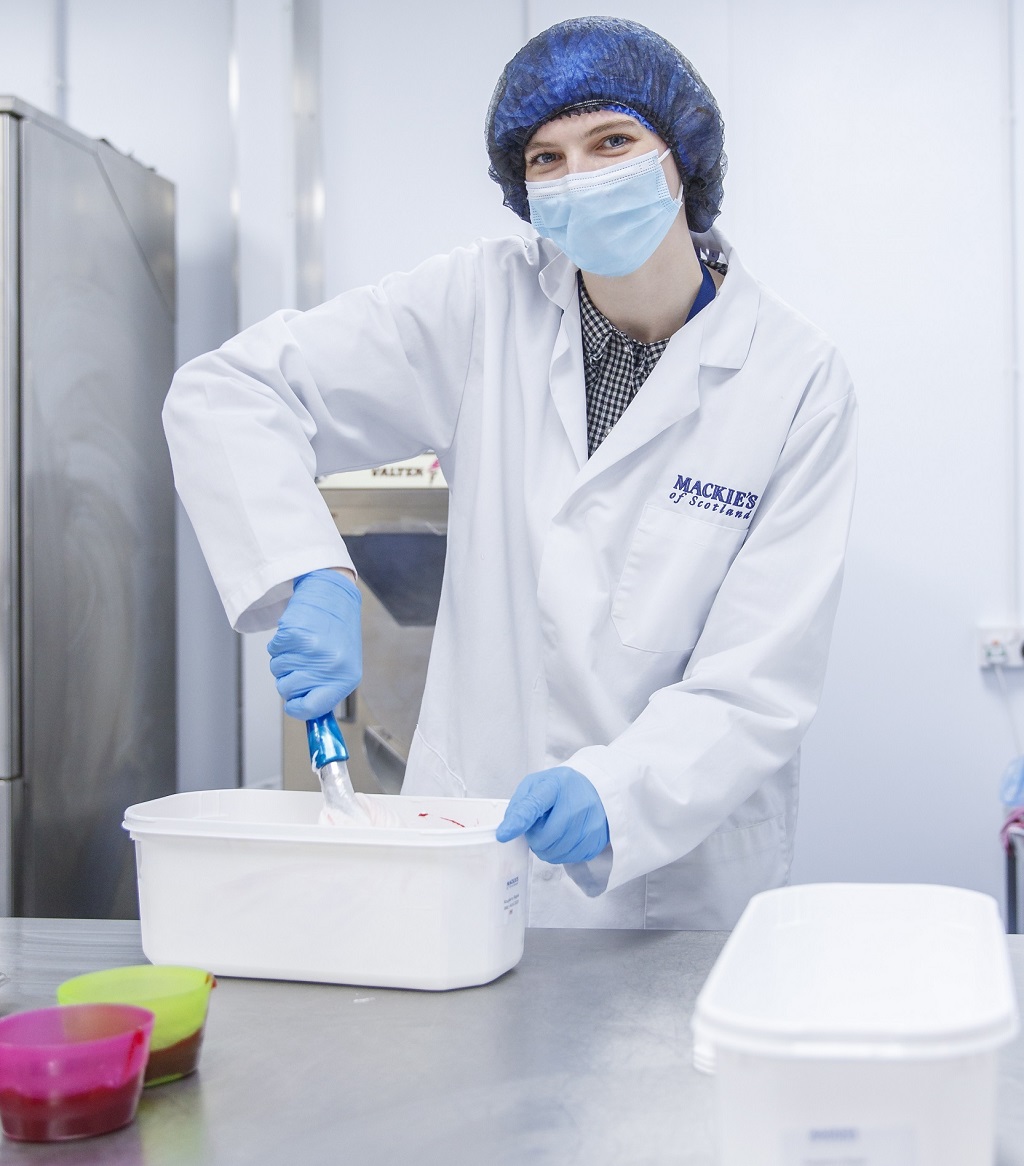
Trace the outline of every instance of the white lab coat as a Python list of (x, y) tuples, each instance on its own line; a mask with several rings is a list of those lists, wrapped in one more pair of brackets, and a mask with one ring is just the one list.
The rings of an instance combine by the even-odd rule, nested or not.
[(313, 477), (436, 451), (451, 489), (447, 563), (424, 699), (406, 774), (405, 793), (507, 797), (526, 773), (564, 763), (590, 777), (609, 816), (611, 847), (589, 864), (555, 868), (535, 860), (530, 920), (533, 925), (727, 929), (753, 893), (782, 884), (788, 876), (796, 814), (799, 745), (819, 699), (844, 556), (854, 483), (855, 404), (848, 374), (828, 339), (754, 280), (722, 239), (730, 268), (717, 299), (674, 335), (644, 386), (592, 458), (587, 457), (585, 393), (575, 268), (552, 244), (515, 238), (480, 242), (304, 312), (282, 311), (178, 371), (164, 411), (178, 486), (229, 616), (239, 631), (271, 627), (283, 611), (295, 575), (350, 561)]

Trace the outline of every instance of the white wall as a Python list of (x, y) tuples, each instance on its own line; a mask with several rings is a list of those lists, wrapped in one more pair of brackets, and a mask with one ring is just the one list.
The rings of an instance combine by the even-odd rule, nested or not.
[(917, 0), (822, 5), (806, 0), (764, 4), (745, 0), (732, 6), (733, 154), (739, 159), (730, 196), (731, 225), (754, 270), (837, 339), (850, 365), (863, 407), (859, 491), (847, 578), (822, 712), (805, 745), (802, 817), (795, 873), (797, 880), (852, 878), (945, 881), (995, 892), (1000, 889), (998, 778), (1013, 749), (1000, 701), (975, 664), (975, 626), (1019, 616), (1010, 583), (1013, 530), (1012, 385), (1006, 368), (1011, 336), (1005, 4)]
[(504, 235), (527, 227), (502, 206), (499, 188), (488, 179), (483, 127), (487, 106), (501, 69), (522, 43), (524, 25), (519, 3), (480, 4), (477, 0), (447, 0), (442, 4), (418, 4), (403, 0), (381, 0), (369, 6), (328, 2), (324, 5), (323, 46), (324, 173), (326, 196), (326, 279), (328, 295), (370, 281), (485, 235)]
[[(974, 663), (975, 626), (1022, 620), (1021, 489), (1012, 340), (1024, 321), (1011, 319), (1010, 141), (1007, 17), (1016, 0), (625, 0), (607, 7), (547, 0), (346, 3), (323, 0), (323, 71), (326, 290), (330, 295), (480, 235), (523, 230), (486, 176), (482, 118), (500, 69), (526, 36), (561, 18), (597, 11), (639, 19), (673, 39), (702, 73), (723, 105), (731, 163), (721, 224), (754, 272), (838, 340), (854, 375), (862, 405), (861, 482), (847, 577), (822, 711), (807, 740), (795, 877), (940, 880), (1000, 893), (998, 776), (1014, 750), (999, 689)], [(294, 288), (287, 124), (288, 10), (285, 0), (238, 0), (233, 34), (229, 0), (68, 0), (70, 120), (155, 164), (179, 185), (181, 358), (217, 343), (233, 326), (231, 181), (238, 172), (243, 323), (289, 300)], [(182, 647), (183, 761), (209, 785), (221, 729), (236, 647), (186, 540), (183, 626), (196, 632)], [(0, 83), (49, 108), (53, 98), (52, 5), (1, 0)], [(273, 720), (275, 699), (256, 663), (246, 691), (247, 722)], [(233, 35), (239, 51), (241, 104), (233, 127), (226, 101), (226, 59)], [(1012, 702), (1024, 734), (1024, 675), (1008, 675)]]
[(57, 114), (57, 7), (54, 0), (43, 0), (39, 3), (27, 4), (22, 0), (0, 0), (0, 27), (3, 31), (0, 41), (0, 91), (5, 95), (14, 95), (51, 114)]

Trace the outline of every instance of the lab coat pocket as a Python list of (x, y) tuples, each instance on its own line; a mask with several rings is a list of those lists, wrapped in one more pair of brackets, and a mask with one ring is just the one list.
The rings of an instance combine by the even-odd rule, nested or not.
[(649, 652), (683, 652), (692, 649), (698, 639), (717, 592), (746, 534), (746, 528), (734, 528), (698, 519), (683, 512), (669, 511), (649, 503), (645, 506), (633, 536), (613, 602), (612, 616), (622, 644)]
[(752, 895), (788, 882), (790, 866), (790, 842), (787, 835), (786, 814), (772, 818), (737, 828), (729, 824), (716, 831), (683, 858), (648, 875), (645, 922), (647, 929), (732, 930)]

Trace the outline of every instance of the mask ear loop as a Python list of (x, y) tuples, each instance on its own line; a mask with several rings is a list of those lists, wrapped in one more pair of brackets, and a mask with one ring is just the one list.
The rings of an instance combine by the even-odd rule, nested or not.
[[(673, 198), (673, 201), (677, 203), (681, 206), (683, 205), (684, 191), (685, 187), (681, 175), (680, 178), (680, 185), (678, 195)], [(671, 151), (671, 147), (667, 147), (664, 153), (660, 155), (658, 159), (659, 165), (663, 163), (664, 159), (670, 155)]]

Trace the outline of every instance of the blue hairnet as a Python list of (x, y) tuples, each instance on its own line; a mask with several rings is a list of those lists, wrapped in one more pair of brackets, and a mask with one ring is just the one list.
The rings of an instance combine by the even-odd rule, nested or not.
[(670, 147), (684, 182), (687, 223), (695, 233), (708, 230), (720, 211), (727, 160), (723, 149), (724, 125), (715, 98), (687, 59), (669, 42), (641, 24), (621, 19), (591, 17), (568, 20), (553, 26), (529, 41), (506, 66), (494, 92), (487, 116), (486, 135), (491, 177), (503, 187), (505, 204), (527, 222), (530, 218), (526, 193), (524, 148), (539, 127), (564, 113), (613, 108), (630, 114), (655, 131)]

